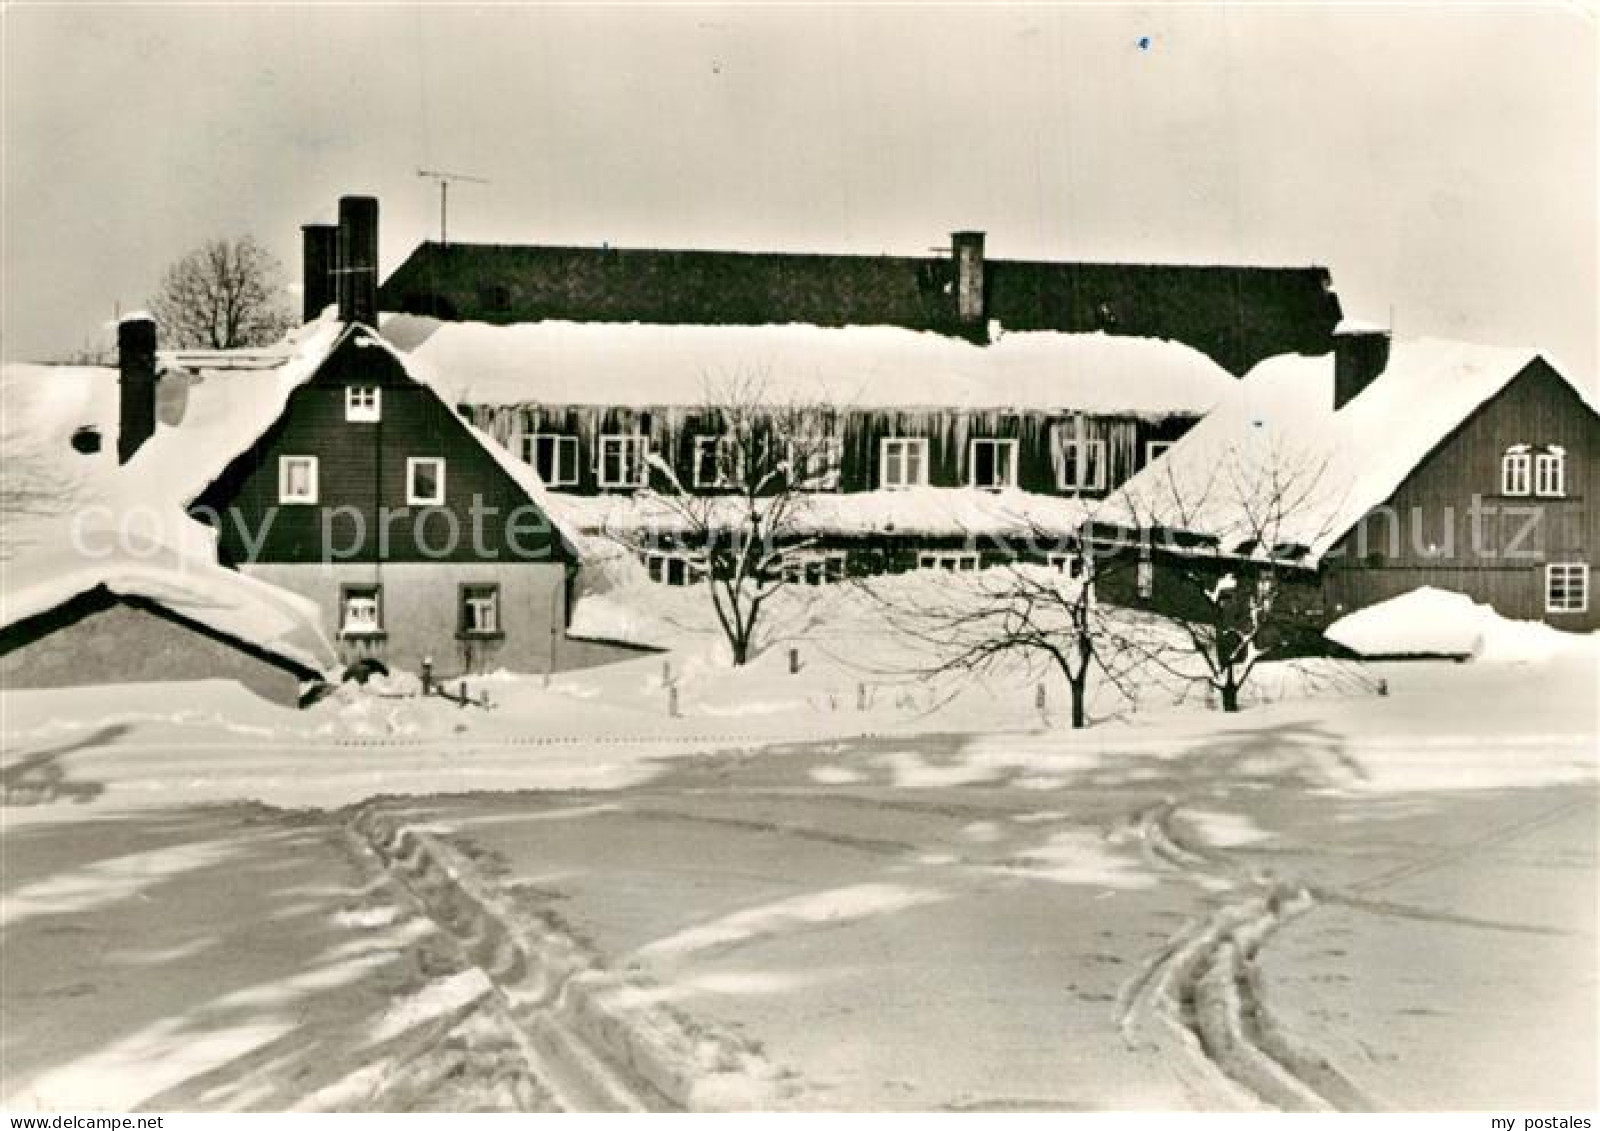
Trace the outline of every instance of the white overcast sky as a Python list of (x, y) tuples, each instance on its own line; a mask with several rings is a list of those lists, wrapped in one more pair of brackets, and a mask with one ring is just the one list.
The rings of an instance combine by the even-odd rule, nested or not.
[(1416, 6), (781, 7), (151, 6), (11, 5), (4, 9), (4, 354), (11, 359), (68, 352), (121, 308), (145, 304), (165, 264), (210, 235), (255, 233), (298, 275), (298, 225), (331, 214), (341, 192), (379, 195), (384, 270), (437, 229), (436, 194), (416, 168), (463, 169), (492, 182), (452, 193), (451, 234), (463, 240), (915, 253), (945, 244), (950, 229), (984, 228), (994, 256), (1329, 265), (1349, 316), (1395, 323), (1396, 331), (1542, 346), (1591, 384), (1596, 364), (1596, 27), (1592, 8)]

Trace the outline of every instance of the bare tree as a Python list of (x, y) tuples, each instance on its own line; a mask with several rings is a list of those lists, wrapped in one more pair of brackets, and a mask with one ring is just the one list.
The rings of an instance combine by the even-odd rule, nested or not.
[(1311, 591), (1296, 587), (1297, 574), (1316, 584), (1305, 563), (1335, 509), (1326, 505), (1334, 486), (1326, 482), (1325, 464), (1274, 445), (1259, 449), (1229, 448), (1198, 481), (1181, 478), (1169, 467), (1165, 475), (1146, 479), (1138, 493), (1125, 492), (1120, 499), (1130, 520), (1118, 537), (1117, 553), (1137, 559), (1139, 597), (1148, 598), (1161, 617), (1149, 621), (1138, 650), (1171, 675), (1203, 683), (1218, 696), (1223, 711), (1238, 712), (1241, 692), (1262, 661), (1288, 655), (1316, 624), (1309, 610)]
[(278, 261), (250, 235), (232, 239), (211, 239), (166, 269), (158, 292), (150, 304), (166, 341), (183, 348), (228, 349), (271, 344), (293, 325), (293, 316), (283, 302), (282, 268)]
[(636, 552), (668, 550), (681, 556), (707, 591), (736, 666), (744, 665), (759, 652), (758, 630), (765, 605), (782, 587), (805, 579), (807, 570), (824, 569), (804, 518), (812, 506), (811, 492), (838, 480), (839, 440), (832, 435), (834, 413), (821, 404), (770, 401), (763, 375), (707, 380), (705, 401), (697, 414), (705, 431), (693, 437), (689, 483), (661, 452), (646, 457), (653, 483), (635, 496), (636, 518), (606, 531), (613, 538)]

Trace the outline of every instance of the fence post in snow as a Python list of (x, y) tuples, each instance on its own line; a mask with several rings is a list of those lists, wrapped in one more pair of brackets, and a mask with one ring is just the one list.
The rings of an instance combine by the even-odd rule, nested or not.
[(668, 690), (668, 697), (667, 704), (669, 717), (675, 718), (679, 716), (679, 693), (676, 685), (669, 685)]
[(663, 686), (669, 687), (673, 685), (671, 660), (664, 660), (662, 666), (662, 682)]
[(1039, 682), (1036, 687), (1035, 704), (1036, 710), (1042, 713), (1046, 710), (1047, 700), (1046, 688), (1044, 682)]
[(865, 682), (858, 682), (856, 699), (858, 711), (865, 711), (867, 706), (867, 694)]
[(799, 670), (799, 651), (797, 647), (791, 647), (788, 652), (788, 668), (790, 674), (796, 674)]

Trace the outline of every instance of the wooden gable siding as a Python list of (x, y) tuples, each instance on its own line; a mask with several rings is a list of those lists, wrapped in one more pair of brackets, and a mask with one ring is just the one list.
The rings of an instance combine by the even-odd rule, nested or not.
[[(1600, 419), (1544, 361), (1537, 359), (1488, 404), (1484, 405), (1430, 453), (1394, 493), (1333, 547), (1323, 566), (1329, 607), (1338, 613), (1368, 606), (1426, 585), (1462, 592), (1512, 618), (1545, 620), (1560, 627), (1588, 628), (1600, 625), (1600, 606), (1591, 592), (1588, 613), (1546, 614), (1543, 565), (1550, 562), (1594, 563), (1596, 531), (1600, 531), (1600, 481), (1594, 468), (1600, 453)], [(1515, 444), (1558, 445), (1566, 451), (1564, 497), (1501, 495), (1501, 458)], [(1472, 508), (1476, 497), (1480, 509), (1478, 546), (1474, 545)]]
[[(1390, 498), (1341, 539), (1327, 557), (1334, 564), (1443, 568), (1504, 568), (1509, 551), (1530, 551), (1540, 560), (1588, 560), (1600, 511), (1594, 467), (1600, 452), (1600, 420), (1545, 362), (1536, 359), (1497, 396), (1467, 419), (1417, 466)], [(1501, 495), (1501, 461), (1506, 449), (1516, 444), (1561, 446), (1566, 452), (1565, 496)], [(1475, 498), (1479, 502), (1482, 554), (1473, 546), (1472, 511)]]
[[(387, 349), (367, 344), (359, 333), (345, 338), (308, 382), (292, 394), (281, 417), (256, 443), (235, 459), (194, 505), (201, 518), (221, 514), (220, 547), (224, 561), (301, 562), (328, 560), (330, 547), (348, 561), (559, 561), (565, 553), (547, 518), (529, 500), (523, 490), (429, 387), (413, 381)], [(438, 507), (407, 507), (407, 458), (431, 456), (445, 458), (445, 505)], [(279, 457), (289, 455), (311, 455), (318, 459), (317, 504), (279, 504)], [(345, 388), (351, 385), (375, 385), (381, 389), (381, 419), (373, 424), (345, 420)], [(474, 545), (472, 508), (482, 509), (480, 545)], [(507, 538), (507, 527), (517, 513), (517, 548)], [(241, 528), (262, 541), (254, 553)], [(392, 518), (385, 526), (379, 516), (386, 510)], [(459, 533), (450, 546), (451, 524)], [(324, 525), (332, 534), (324, 547)]]
[[(929, 439), (929, 486), (962, 487), (968, 484), (971, 439), (1019, 439), (1018, 487), (1026, 491), (1058, 494), (1056, 428), (1065, 428), (1106, 444), (1108, 489), (1114, 489), (1144, 465), (1145, 443), (1178, 439), (1196, 420), (1190, 416), (1156, 418), (1059, 414), (1005, 410), (908, 409), (894, 410), (827, 409), (815, 414), (815, 431), (842, 439), (841, 491), (852, 492), (875, 490), (879, 486), (881, 440), (898, 437)], [(652, 450), (668, 460), (684, 486), (692, 489), (694, 438), (719, 433), (722, 427), (716, 411), (701, 407), (620, 408), (616, 407), (523, 404), (463, 407), (471, 419), (522, 458), (525, 438), (543, 432), (578, 438), (578, 484), (559, 488), (577, 494), (600, 494), (597, 472), (598, 437), (612, 434), (648, 436)], [(652, 487), (667, 488), (664, 476), (653, 472)]]

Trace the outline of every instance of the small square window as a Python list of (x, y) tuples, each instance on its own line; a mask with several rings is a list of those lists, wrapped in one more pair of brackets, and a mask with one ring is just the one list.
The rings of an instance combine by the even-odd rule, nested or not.
[(685, 553), (665, 551), (650, 551), (643, 555), (648, 575), (652, 581), (676, 587), (696, 584), (705, 579), (705, 572), (701, 562)]
[(381, 389), (376, 386), (356, 386), (352, 385), (345, 388), (345, 417), (348, 422), (371, 423), (381, 420)]
[(578, 441), (576, 437), (545, 433), (523, 436), (523, 459), (534, 467), (541, 480), (549, 487), (571, 486), (578, 483)]
[(469, 637), (497, 637), (503, 634), (499, 609), (500, 605), (500, 592), (498, 584), (466, 584), (461, 587), (460, 634)]
[(431, 506), (442, 505), (445, 500), (445, 460), (441, 457), (409, 457), (407, 461), (407, 505)]
[(1587, 611), (1588, 595), (1589, 567), (1586, 563), (1552, 563), (1545, 566), (1546, 613), (1582, 613)]
[(381, 587), (376, 585), (363, 586), (347, 586), (342, 590), (341, 603), (340, 636), (368, 636), (382, 634)]
[(315, 504), (318, 500), (318, 459), (312, 456), (282, 456), (279, 460), (279, 503), (284, 504)]

